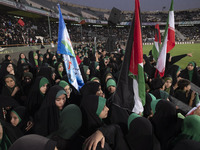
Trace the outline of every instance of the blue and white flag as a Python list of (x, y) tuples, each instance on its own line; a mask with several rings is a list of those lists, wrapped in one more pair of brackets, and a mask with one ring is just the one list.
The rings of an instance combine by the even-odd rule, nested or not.
[(68, 78), (69, 82), (79, 91), (79, 90), (84, 84), (84, 82), (80, 71), (72, 45), (67, 29), (60, 9), (60, 5), (58, 3), (59, 13), (59, 25), (58, 40), (57, 53), (62, 54), (63, 54), (64, 61)]

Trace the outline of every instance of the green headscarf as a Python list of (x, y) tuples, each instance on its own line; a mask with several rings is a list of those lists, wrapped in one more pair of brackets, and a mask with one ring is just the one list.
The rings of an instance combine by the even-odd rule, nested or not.
[(79, 130), (82, 124), (82, 115), (81, 111), (79, 107), (73, 104), (69, 104), (63, 109), (60, 115), (59, 124), (59, 129), (54, 133), (51, 135), (57, 135), (61, 137), (66, 140), (71, 139), (74, 134)]
[(95, 69), (95, 70), (100, 71), (95, 68), (100, 64), (97, 62), (94, 63)]
[[(99, 116), (103, 109), (106, 104), (106, 99), (100, 96), (99, 95), (98, 105), (97, 109), (96, 114)], [(101, 118), (100, 117), (100, 119), (101, 119)]]
[(11, 112), (15, 113), (19, 119), (19, 123), (18, 124), (20, 123), (22, 119), (20, 117), (17, 112), (16, 113), (13, 109)]
[(89, 80), (91, 81), (98, 80), (100, 83), (100, 79), (98, 77), (94, 77)]
[(59, 67), (61, 67), (59, 66), (63, 64), (61, 62), (58, 66), (58, 68), (57, 67), (58, 72), (62, 79), (62, 72), (58, 70)]
[(200, 127), (199, 129), (200, 121), (200, 116), (196, 115), (191, 115), (187, 116), (184, 120), (182, 128), (182, 133), (180, 134), (187, 135), (188, 139), (190, 139), (194, 140), (198, 142), (200, 142)]
[(35, 63), (36, 66), (38, 66), (38, 60), (34, 58), (37, 54), (36, 52), (33, 52), (33, 56)]
[(0, 150), (8, 150), (8, 149), (12, 144), (10, 140), (5, 132), (5, 131), (2, 125), (1, 124), (3, 131), (3, 135), (1, 140), (0, 141)]
[(156, 111), (155, 110), (157, 104), (160, 100), (161, 99), (156, 99), (156, 98), (153, 94), (149, 93), (152, 99), (151, 104), (151, 108), (154, 115)]
[[(165, 77), (164, 79), (165, 83), (168, 79), (169, 80), (172, 82), (173, 78), (172, 80), (172, 77)], [(170, 89), (172, 88), (168, 87), (170, 88), (165, 88), (165, 90), (163, 91), (166, 91), (169, 95), (170, 93)]]
[(9, 74), (5, 76), (4, 79), (5, 81), (6, 78), (10, 78), (14, 80), (15, 84), (16, 85), (12, 88), (8, 87), (7, 84), (5, 85), (8, 89), (11, 95), (14, 89), (17, 85), (16, 84), (16, 79), (13, 75)]
[(57, 92), (56, 97), (57, 98), (63, 94), (67, 95), (67, 93), (63, 90), (61, 90)]
[[(192, 80), (194, 69), (190, 71), (188, 69), (189, 81), (193, 81)], [(192, 61), (188, 63), (188, 65), (191, 64), (195, 67), (195, 63)]]
[(87, 80), (89, 79), (89, 75), (86, 74), (88, 69), (89, 69), (89, 67), (85, 65), (83, 65), (83, 69), (86, 76)]
[(128, 129), (129, 129), (131, 122), (135, 119), (139, 117), (141, 117), (141, 116), (135, 113), (132, 113), (128, 118)]
[(47, 78), (43, 77), (42, 77), (39, 84), (39, 89), (46, 84), (49, 84), (49, 82)]
[(59, 82), (59, 86), (60, 86), (64, 88), (68, 85), (69, 87), (69, 85), (66, 81), (62, 80)]
[(108, 87), (112, 86), (116, 87), (116, 83), (115, 80), (110, 78), (110, 80), (109, 78), (106, 84), (107, 89)]
[(167, 99), (169, 96), (170, 95), (166, 92), (162, 90), (160, 90), (160, 95), (162, 100), (163, 99), (167, 100)]

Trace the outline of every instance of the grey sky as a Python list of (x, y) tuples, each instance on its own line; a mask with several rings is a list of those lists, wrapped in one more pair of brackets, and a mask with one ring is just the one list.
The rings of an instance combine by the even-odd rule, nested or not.
[[(121, 10), (125, 10), (134, 11), (134, 0), (62, 0), (64, 1), (75, 4), (79, 4), (81, 5), (94, 7), (99, 8), (103, 8), (112, 9), (112, 7), (115, 7)], [(167, 10), (169, 9), (171, 0), (140, 0), (141, 11), (151, 11), (162, 10), (164, 6), (165, 8), (166, 6), (165, 10)], [(184, 10), (194, 8), (200, 8), (200, 0), (174, 0), (174, 10)]]

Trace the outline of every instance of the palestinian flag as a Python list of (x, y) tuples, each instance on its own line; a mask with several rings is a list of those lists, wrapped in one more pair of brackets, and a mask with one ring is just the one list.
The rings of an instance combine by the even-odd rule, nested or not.
[(169, 10), (168, 18), (165, 30), (164, 38), (162, 44), (161, 51), (159, 57), (157, 61), (156, 67), (157, 71), (160, 75), (160, 77), (163, 77), (165, 72), (166, 58), (166, 53), (168, 53), (175, 45), (175, 36), (174, 15), (173, 4), (173, 0), (171, 2), (170, 12)]
[(143, 62), (142, 38), (141, 30), (140, 13), (140, 7), (139, 0), (135, 0), (135, 16), (133, 19), (126, 49), (124, 59), (119, 78), (116, 91), (113, 96), (114, 100), (113, 98), (114, 103), (122, 107), (138, 114), (142, 112), (143, 112), (143, 107), (145, 104), (145, 83), (144, 79)]
[(155, 58), (156, 62), (159, 56), (160, 50), (161, 39), (160, 32), (159, 24), (156, 24), (155, 27), (155, 37), (154, 44), (152, 49), (152, 53), (154, 60)]

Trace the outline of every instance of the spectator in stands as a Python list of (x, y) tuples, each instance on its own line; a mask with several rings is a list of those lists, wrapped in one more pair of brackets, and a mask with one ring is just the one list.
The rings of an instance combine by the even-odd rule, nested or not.
[(197, 64), (193, 61), (192, 61), (188, 63), (187, 67), (183, 70), (181, 72), (179, 76), (182, 78), (189, 80), (191, 82), (196, 85), (200, 87), (200, 77), (197, 70), (196, 65)]

